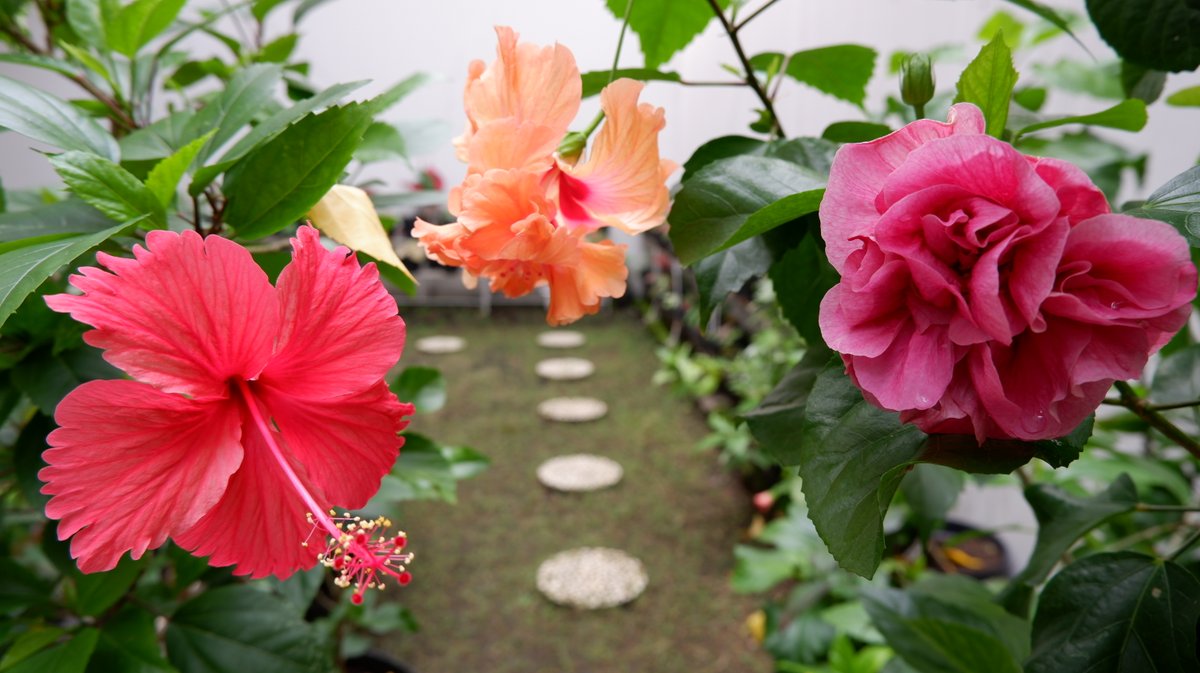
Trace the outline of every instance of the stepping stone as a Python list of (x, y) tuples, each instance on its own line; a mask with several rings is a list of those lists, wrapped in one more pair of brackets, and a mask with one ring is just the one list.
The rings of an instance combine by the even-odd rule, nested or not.
[(618, 606), (632, 601), (644, 592), (648, 582), (646, 571), (640, 560), (620, 550), (608, 548), (580, 548), (559, 553), (544, 561), (537, 570), (536, 586), (550, 601), (564, 606), (591, 610)]
[(582, 346), (585, 342), (585, 337), (581, 332), (570, 330), (556, 330), (540, 333), (537, 338), (537, 344), (545, 348), (562, 349), (574, 348)]
[(604, 417), (607, 413), (607, 405), (601, 400), (585, 397), (560, 397), (543, 401), (538, 406), (537, 410), (539, 415), (548, 420), (573, 423), (593, 421)]
[(587, 454), (574, 454), (556, 457), (544, 462), (537, 468), (537, 478), (545, 487), (564, 492), (584, 492), (598, 490), (615, 485), (622, 479), (623, 469), (619, 463), (608, 458)]
[(428, 354), (448, 354), (460, 352), (465, 348), (465, 340), (461, 337), (445, 335), (439, 335), (421, 338), (417, 340), (415, 344), (416, 349), (420, 352)]
[(545, 379), (555, 381), (570, 381), (583, 379), (592, 375), (595, 370), (594, 364), (587, 359), (571, 357), (551, 358), (543, 360), (537, 363), (535, 370), (538, 376)]

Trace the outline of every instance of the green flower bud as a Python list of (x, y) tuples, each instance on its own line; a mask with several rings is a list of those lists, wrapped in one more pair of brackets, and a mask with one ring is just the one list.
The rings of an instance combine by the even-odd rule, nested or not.
[(919, 53), (912, 53), (901, 63), (901, 82), (900, 89), (903, 102), (915, 108), (920, 109), (933, 98), (936, 89), (931, 57), (927, 54)]
[(587, 143), (588, 135), (582, 132), (568, 132), (556, 150), (564, 160), (573, 161), (580, 156)]

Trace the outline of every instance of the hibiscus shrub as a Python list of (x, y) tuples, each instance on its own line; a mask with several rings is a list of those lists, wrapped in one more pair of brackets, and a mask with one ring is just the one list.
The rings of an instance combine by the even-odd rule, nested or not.
[[(48, 159), (65, 183), (63, 192), (0, 193), (0, 319), (0, 598), (2, 667), (16, 671), (329, 671), (338, 660), (361, 653), (369, 640), (338, 637), (364, 621), (374, 630), (408, 623), (399, 602), (384, 604), (367, 590), (407, 584), (412, 556), (404, 533), (389, 529), (399, 501), (416, 498), (454, 499), (454, 483), (487, 465), (475, 451), (402, 433), (418, 399), (424, 411), (437, 410), (445, 386), (435, 369), (392, 372), (404, 347), (405, 327), (383, 276), (402, 291), (414, 288), (366, 191), (337, 183), (348, 165), (402, 155), (396, 129), (374, 119), (424, 81), (416, 74), (368, 101), (344, 102), (364, 81), (316, 89), (305, 80), (308, 66), (292, 59), (297, 25), (318, 2), (207, 3), (70, 1), (66, 3), (0, 2), (0, 60), (46, 70), (74, 82), (91, 98), (69, 102), (17, 79), (0, 76), (0, 126), (55, 148)], [(249, 44), (223, 33), (221, 21), (233, 11), (239, 24), (256, 26)], [(225, 59), (193, 53), (209, 38), (231, 52)], [(291, 11), (291, 29), (268, 38), (263, 22), (283, 27)], [(155, 118), (153, 102), (167, 101), (171, 112)]]

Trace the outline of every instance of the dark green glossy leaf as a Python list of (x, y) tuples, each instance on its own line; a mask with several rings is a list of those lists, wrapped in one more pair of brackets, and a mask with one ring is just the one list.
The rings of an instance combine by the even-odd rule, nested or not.
[(446, 401), (446, 383), (439, 370), (429, 367), (410, 366), (403, 370), (400, 375), (391, 382), (390, 388), (402, 402), (411, 402), (419, 413), (429, 413), (437, 411), (443, 407)]
[(223, 187), (227, 200), (226, 220), (242, 239), (255, 239), (274, 233), (298, 220), (336, 183), (371, 120), (369, 111), (362, 105), (337, 106), (304, 118), (269, 141), (261, 145), (228, 171)]
[(139, 50), (169, 26), (185, 5), (186, 0), (136, 0), (116, 11), (109, 11), (106, 5), (116, 5), (116, 3), (102, 3), (106, 42), (110, 48), (130, 58), (134, 57)]
[(0, 326), (4, 323), (12, 312), (47, 278), (62, 266), (74, 260), (85, 252), (130, 226), (127, 222), (92, 234), (61, 238), (4, 251), (0, 255)]
[(1013, 66), (1011, 52), (1000, 35), (984, 46), (963, 72), (958, 82), (955, 102), (968, 102), (977, 105), (985, 116), (987, 134), (1000, 138), (1006, 127), (1011, 96), (1018, 77), (1017, 73)]
[(1102, 38), (1124, 59), (1151, 69), (1173, 72), (1191, 71), (1200, 66), (1200, 8), (1191, 0), (1087, 0), (1087, 9)]
[[(796, 80), (834, 97), (862, 107), (865, 101), (866, 89), (874, 71), (877, 52), (869, 47), (851, 44), (843, 44), (795, 52), (787, 59), (786, 74)], [(771, 61), (783, 58), (780, 54), (768, 53), (756, 55), (751, 62), (756, 68), (764, 68)]]
[(1027, 463), (1034, 458), (1039, 458), (1053, 467), (1064, 467), (1077, 458), (1091, 435), (1095, 420), (1090, 416), (1066, 437), (1028, 442), (1020, 440), (988, 439), (981, 445), (973, 435), (930, 435), (922, 455), (923, 461), (981, 474), (1006, 474)]
[(906, 591), (871, 587), (863, 592), (864, 604), (875, 625), (884, 635), (889, 645), (910, 665), (923, 673), (1022, 673), (1021, 663), (1028, 651), (1028, 623), (1012, 616), (991, 601), (991, 595), (977, 583), (962, 576), (932, 576)]
[(1034, 550), (1025, 568), (1011, 580), (1000, 599), (1009, 610), (1022, 617), (1028, 615), (1035, 588), (1047, 578), (1064, 553), (1089, 531), (1116, 515), (1132, 511), (1137, 503), (1137, 492), (1131, 479), (1123, 473), (1106, 490), (1091, 497), (1077, 497), (1052, 484), (1036, 484), (1026, 489), (1025, 496), (1040, 523)]
[(959, 470), (935, 464), (917, 464), (903, 479), (900, 486), (901, 491), (906, 501), (926, 531), (943, 522), (947, 513), (957, 500), (966, 480), (966, 474)]
[(116, 615), (106, 618), (100, 629), (100, 636), (86, 673), (168, 673), (174, 670), (161, 654), (154, 622), (155, 615), (138, 606), (128, 605), (121, 609)]
[(72, 193), (115, 221), (122, 222), (143, 217), (148, 226), (161, 228), (166, 226), (166, 214), (164, 206), (152, 191), (133, 175), (116, 163), (90, 153), (71, 151), (51, 157), (50, 162)]
[(1034, 112), (1039, 111), (1045, 103), (1047, 95), (1047, 90), (1042, 87), (1025, 87), (1014, 91), (1013, 96), (1013, 101), (1022, 107)]
[(739, 291), (751, 278), (760, 277), (768, 272), (775, 258), (766, 243), (758, 239), (752, 239), (710, 255), (696, 262), (692, 268), (698, 288), (701, 324), (706, 325), (712, 312), (730, 293)]
[(1139, 131), (1144, 127), (1148, 119), (1145, 102), (1139, 99), (1127, 99), (1108, 109), (1093, 114), (1073, 116), (1049, 120), (1025, 126), (1017, 132), (1018, 136), (1037, 131), (1072, 124), (1079, 124), (1104, 127), (1130, 131)]
[(1200, 670), (1197, 658), (1197, 623), (1200, 618), (1200, 582), (1185, 569), (1172, 562), (1130, 552), (1093, 554), (1070, 564), (1053, 577), (1042, 592), (1033, 622), (1033, 652), (1024, 669), (1028, 673), (1060, 673), (1064, 671), (1092, 671), (1186, 673)]
[[(13, 448), (12, 461), (18, 486), (27, 503), (36, 508), (42, 508), (49, 498), (40, 491), (42, 484), (37, 475), (41, 468), (47, 466), (42, 456), (48, 445), (46, 441), (47, 435), (57, 427), (52, 418), (53, 408), (46, 412), (34, 414), (22, 429)], [(4, 609), (0, 601), (0, 612)]]
[(31, 571), (13, 559), (5, 557), (0, 559), (0, 612), (6, 613), (22, 610), (31, 606), (37, 606), (49, 603), (51, 586)]
[(12, 369), (12, 382), (20, 389), (46, 414), (52, 414), (62, 398), (83, 382), (96, 379), (119, 378), (122, 373), (102, 358), (100, 350), (87, 346), (56, 353), (49, 347), (38, 348)]
[(803, 137), (767, 142), (747, 137), (734, 135), (719, 137), (700, 146), (685, 163), (683, 181), (690, 180), (701, 169), (717, 160), (744, 155), (783, 159), (803, 167), (811, 169), (822, 176), (828, 174), (837, 145), (827, 140), (820, 138)]
[(818, 376), (808, 397), (801, 434), (800, 474), (811, 517), (819, 533), (842, 568), (865, 577), (872, 576), (880, 561), (884, 544), (882, 522), (905, 468), (919, 458), (926, 436), (913, 426), (901, 423), (897, 414), (883, 411), (867, 402), (846, 374), (841, 359), (833, 359)]
[(813, 614), (805, 612), (776, 630), (770, 632), (764, 641), (763, 646), (771, 655), (777, 659), (814, 665), (825, 658), (837, 633), (837, 628)]
[(616, 70), (615, 75), (610, 69), (582, 73), (582, 97), (587, 98), (599, 94), (604, 87), (611, 81), (621, 78), (628, 78), (643, 81), (658, 81), (677, 82), (681, 81), (680, 74), (673, 72), (665, 72), (649, 68), (628, 68)]
[(734, 566), (730, 580), (730, 586), (737, 593), (761, 593), (769, 590), (779, 583), (799, 576), (798, 568), (799, 562), (795, 554), (787, 550), (775, 548), (761, 548), (738, 544), (734, 549)]
[(1122, 61), (1120, 75), (1123, 92), (1129, 98), (1142, 100), (1148, 105), (1154, 103), (1163, 93), (1167, 77), (1167, 73), (1157, 70), (1150, 69), (1127, 61)]
[[(655, 69), (670, 60), (673, 55), (687, 45), (702, 32), (715, 15), (708, 3), (695, 0), (640, 0), (633, 3), (629, 19), (629, 28), (638, 36), (646, 68)], [(606, 0), (606, 5), (618, 20), (624, 19), (628, 0)], [(723, 9), (728, 5), (729, 0), (718, 0), (718, 5)]]
[(198, 195), (218, 176), (259, 145), (273, 138), (307, 114), (337, 102), (353, 91), (364, 85), (368, 80), (335, 85), (290, 107), (277, 112), (255, 126), (222, 155), (216, 164), (198, 169), (189, 189), (189, 194)]
[(798, 465), (801, 461), (801, 429), (804, 423), (806, 405), (818, 376), (829, 363), (832, 354), (823, 344), (808, 349), (801, 360), (777, 385), (764, 399), (759, 406), (744, 415), (750, 429), (761, 449), (779, 464), (785, 466)]
[(118, 154), (117, 142), (97, 122), (62, 100), (19, 81), (0, 76), (0, 126), (31, 138), (65, 150), (74, 150), (88, 152), (114, 160)]
[(210, 590), (185, 603), (174, 614), (165, 633), (169, 661), (183, 673), (243, 673), (247, 671), (258, 673), (324, 673), (331, 668), (321, 634), (315, 626), (307, 623), (282, 599), (247, 586), (233, 585)]
[(892, 132), (891, 128), (886, 125), (871, 122), (849, 121), (831, 123), (822, 133), (822, 138), (828, 141), (839, 143), (866, 142), (882, 137)]
[(99, 638), (99, 632), (93, 628), (83, 628), (69, 640), (64, 643), (48, 648), (22, 660), (10, 668), (6, 669), (6, 673), (46, 673), (52, 671), (56, 673), (84, 673)]
[(1200, 247), (1200, 165), (1189, 169), (1173, 178), (1150, 195), (1145, 202), (1135, 209), (1126, 213), (1131, 215), (1155, 219), (1170, 223), (1185, 236), (1192, 247)]
[(278, 85), (282, 79), (282, 68), (275, 64), (254, 64), (241, 70), (229, 81), (219, 97), (212, 101), (190, 120), (184, 133), (188, 142), (205, 134), (212, 133), (212, 137), (200, 153), (199, 159), (203, 162), (258, 116), (267, 105), (272, 102)]
[(769, 273), (779, 305), (784, 315), (810, 345), (824, 343), (817, 320), (820, 303), (825, 294), (838, 282), (839, 277), (825, 257), (822, 247), (815, 236), (806, 236), (799, 245), (791, 249), (779, 260), (772, 265)]
[[(414, 433), (405, 433), (405, 443), (391, 474), (384, 476), (379, 490), (372, 502), (385, 503), (419, 499), (439, 499), (451, 502), (456, 500), (456, 479), (449, 459), (437, 443), (424, 436)], [(369, 502), (368, 509), (377, 509)]]
[(687, 182), (676, 196), (669, 218), (671, 240), (681, 261), (686, 265), (816, 210), (824, 185), (824, 179), (816, 173), (785, 160), (765, 157), (737, 156), (709, 163)]

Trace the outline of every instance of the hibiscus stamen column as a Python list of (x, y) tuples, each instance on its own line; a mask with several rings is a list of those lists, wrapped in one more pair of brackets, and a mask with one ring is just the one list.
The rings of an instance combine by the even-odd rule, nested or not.
[(329, 537), (324, 550), (317, 556), (320, 562), (337, 573), (336, 584), (344, 588), (355, 585), (352, 601), (361, 605), (366, 590), (370, 588), (383, 588), (385, 579), (390, 576), (403, 586), (411, 582), (411, 575), (406, 569), (406, 564), (411, 562), (414, 556), (411, 552), (402, 552), (407, 540), (403, 531), (394, 536), (385, 535), (392, 522), (383, 517), (367, 520), (346, 513), (341, 517), (334, 518), (332, 509), (328, 513), (317, 502), (286, 459), (248, 383), (238, 378), (237, 385), (255, 427), (291, 486), (309, 509), (308, 520)]

